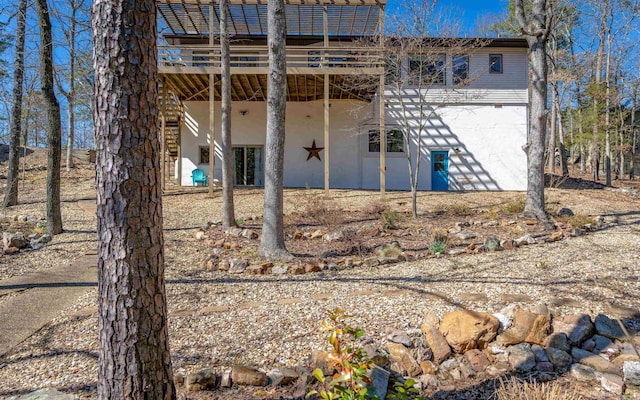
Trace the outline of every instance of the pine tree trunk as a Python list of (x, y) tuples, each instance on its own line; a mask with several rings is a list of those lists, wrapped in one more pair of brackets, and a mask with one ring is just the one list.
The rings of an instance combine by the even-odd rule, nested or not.
[[(4, 207), (12, 206), (18, 203), (19, 150), (20, 138), (21, 133), (22, 111), (23, 84), (24, 78), (24, 56), (26, 24), (27, 0), (19, 0), (18, 9), (18, 19), (17, 23), (13, 86), (11, 125), (9, 151), (7, 184), (4, 201), (3, 203)], [(25, 140), (24, 147), (27, 144)]]
[(47, 179), (47, 202), (46, 206), (47, 218), (46, 230), (49, 235), (55, 235), (63, 232), (60, 204), (60, 178), (61, 156), (61, 126), (60, 107), (54, 91), (52, 26), (46, 0), (37, 0), (38, 19), (40, 26), (41, 47), (40, 51), (41, 75), (41, 82), (43, 97), (45, 101), (48, 123), (48, 138), (47, 142), (48, 148)]
[(75, 130), (75, 118), (74, 114), (75, 110), (75, 68), (76, 58), (75, 47), (76, 25), (76, 8), (74, 3), (72, 7), (71, 25), (69, 37), (70, 41), (69, 46), (69, 69), (69, 90), (67, 98), (68, 102), (68, 137), (66, 153), (66, 170), (69, 171), (74, 167), (73, 162), (73, 154)]
[(548, 78), (547, 47), (546, 43), (550, 30), (550, 18), (546, 0), (534, 0), (532, 13), (528, 17), (522, 0), (516, 0), (516, 17), (521, 28), (525, 32), (530, 49), (531, 84), (532, 92), (531, 96), (530, 127), (528, 141), (524, 149), (527, 156), (528, 182), (526, 199), (524, 212), (529, 215), (541, 221), (548, 221), (544, 201), (544, 163), (545, 141), (547, 133), (547, 88)]
[(224, 230), (236, 226), (234, 209), (233, 178), (233, 156), (231, 124), (231, 86), (229, 36), (228, 22), (229, 14), (229, 7), (228, 0), (221, 0), (220, 5), (220, 34), (221, 56), (221, 118), (222, 152), (222, 173), (223, 195), (223, 216), (222, 220)]
[(99, 345), (98, 398), (102, 400), (113, 399), (154, 399), (171, 400), (176, 398), (169, 351), (164, 273), (163, 225), (158, 104), (158, 79), (156, 55), (157, 26), (154, 0), (127, 1), (123, 0), (96, 0), (93, 7), (94, 63), (96, 72), (94, 113), (97, 153), (97, 187), (99, 302)]
[(264, 216), (261, 241), (259, 252), (262, 257), (274, 260), (292, 258), (285, 247), (284, 234), (283, 207), (283, 175), (285, 132), (286, 86), (286, 61), (285, 46), (286, 34), (284, 0), (273, 0), (268, 2), (268, 37), (269, 67), (267, 105), (267, 127), (265, 151), (265, 178), (264, 201)]
[(527, 195), (525, 205), (525, 213), (542, 220), (547, 220), (544, 203), (544, 156), (547, 125), (546, 121), (547, 117), (547, 60), (545, 43), (537, 38), (530, 38), (532, 78), (532, 98), (530, 118), (530, 136), (527, 150), (528, 180)]

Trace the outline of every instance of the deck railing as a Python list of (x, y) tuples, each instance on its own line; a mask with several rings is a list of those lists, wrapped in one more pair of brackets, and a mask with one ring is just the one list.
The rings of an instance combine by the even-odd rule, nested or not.
[[(358, 69), (383, 67), (383, 60), (380, 49), (373, 47), (327, 47), (287, 46), (286, 51), (287, 68), (343, 68)], [(181, 67), (216, 68), (220, 67), (221, 54), (219, 46), (158, 46), (158, 61), (160, 67)], [(266, 46), (231, 46), (230, 51), (230, 58), (231, 68), (268, 68), (268, 51)]]

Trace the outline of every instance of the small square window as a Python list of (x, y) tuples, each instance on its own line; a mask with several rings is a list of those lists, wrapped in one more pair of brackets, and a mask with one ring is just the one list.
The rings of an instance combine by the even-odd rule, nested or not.
[(490, 73), (495, 74), (502, 74), (503, 72), (503, 56), (500, 54), (492, 54), (489, 56), (490, 64)]
[[(404, 152), (404, 140), (402, 130), (395, 130), (387, 131), (387, 147), (387, 153), (400, 153)], [(380, 139), (379, 130), (370, 130), (368, 140), (369, 138), (369, 153), (375, 153), (380, 152)]]
[(207, 146), (200, 146), (199, 149), (199, 163), (202, 164), (209, 164), (209, 147)]

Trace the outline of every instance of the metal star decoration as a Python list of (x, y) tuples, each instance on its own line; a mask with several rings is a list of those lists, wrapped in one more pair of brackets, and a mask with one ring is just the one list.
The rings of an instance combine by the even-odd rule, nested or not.
[(314, 139), (311, 147), (304, 147), (305, 150), (309, 152), (309, 154), (306, 161), (308, 161), (312, 158), (314, 157), (321, 161), (320, 155), (319, 153), (325, 148), (323, 147), (317, 147), (316, 144), (315, 139)]

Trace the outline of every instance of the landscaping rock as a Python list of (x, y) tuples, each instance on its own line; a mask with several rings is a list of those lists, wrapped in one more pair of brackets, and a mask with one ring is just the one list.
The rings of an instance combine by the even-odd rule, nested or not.
[(456, 237), (457, 238), (461, 240), (470, 240), (476, 238), (477, 236), (476, 234), (472, 232), (467, 230), (463, 230), (455, 235)]
[(225, 388), (230, 388), (232, 385), (232, 381), (231, 377), (232, 373), (232, 370), (225, 370), (221, 377), (220, 383), (220, 387)]
[(536, 367), (536, 362), (534, 353), (531, 349), (531, 345), (527, 343), (522, 343), (507, 347), (509, 354), (509, 362), (513, 368), (519, 371), (524, 372), (528, 372)]
[(226, 231), (226, 233), (230, 236), (236, 237), (240, 237), (242, 235), (243, 231), (243, 229), (239, 228), (232, 228)]
[(386, 339), (394, 343), (398, 343), (403, 345), (407, 347), (413, 347), (413, 343), (407, 332), (402, 330), (394, 329), (386, 336)]
[(458, 353), (462, 353), (475, 348), (483, 348), (496, 337), (499, 324), (499, 320), (490, 314), (465, 310), (460, 310), (446, 313), (443, 319), (439, 329), (444, 336), (451, 347)]
[(423, 374), (434, 375), (436, 375), (438, 369), (436, 364), (429, 360), (424, 360), (420, 362), (420, 367), (422, 371)]
[(252, 239), (256, 239), (260, 236), (256, 232), (250, 229), (244, 229), (241, 234), (241, 236), (247, 239), (254, 240)]
[(372, 344), (367, 344), (362, 347), (363, 352), (365, 353), (367, 358), (371, 359), (376, 365), (386, 368), (390, 364), (389, 359), (386, 353), (384, 352), (378, 347)]
[(296, 381), (299, 377), (298, 373), (294, 369), (290, 368), (277, 368), (268, 372), (267, 376), (269, 380), (269, 385), (274, 386), (283, 385), (287, 385), (292, 383)]
[(203, 240), (208, 238), (208, 235), (202, 230), (198, 230), (200, 231), (197, 231), (195, 236), (196, 240)]
[(305, 264), (304, 267), (306, 273), (319, 272), (323, 269), (317, 264)]
[(550, 373), (554, 372), (554, 366), (552, 363), (548, 362), (537, 362), (536, 364), (536, 368), (539, 372)]
[(451, 349), (446, 339), (440, 331), (433, 325), (432, 325), (426, 323), (421, 326), (421, 329), (424, 334), (425, 339), (426, 343), (432, 351), (433, 355), (433, 359), (435, 363), (439, 364), (451, 356)]
[(244, 273), (250, 263), (246, 260), (240, 259), (230, 259), (229, 262), (229, 270), (228, 272), (232, 274), (239, 274)]
[(47, 243), (51, 242), (52, 238), (49, 234), (45, 234), (37, 238), (36, 238), (30, 241), (30, 246), (35, 250), (37, 250), (43, 247)]
[(531, 348), (534, 353), (537, 362), (548, 362), (550, 361), (545, 351), (541, 346), (535, 344), (531, 346)]
[(341, 230), (336, 230), (338, 231), (331, 232), (324, 235), (324, 241), (328, 242), (332, 242), (344, 240), (345, 236), (344, 237), (344, 232)]
[(640, 362), (636, 361), (625, 361), (623, 364), (623, 374), (625, 382), (633, 385), (640, 386)]
[(507, 346), (524, 342), (535, 344), (543, 344), (544, 340), (547, 336), (550, 328), (550, 321), (546, 315), (541, 315), (525, 311), (518, 311), (515, 314), (511, 327), (498, 336), (497, 341)]
[[(401, 374), (405, 373), (413, 377), (420, 375), (422, 371), (420, 367), (409, 350), (404, 345), (391, 342), (386, 345), (390, 355), (390, 359), (392, 363), (392, 369), (394, 369)], [(393, 368), (395, 364), (396, 368)]]
[(293, 275), (301, 275), (305, 273), (305, 269), (303, 266), (299, 265), (295, 265), (290, 268), (289, 269), (289, 273)]
[(3, 234), (3, 245), (5, 250), (14, 247), (20, 249), (26, 248), (29, 244), (29, 242), (22, 232), (17, 232), (13, 233), (4, 231)]
[(545, 339), (544, 347), (549, 348), (549, 347), (559, 349), (568, 353), (571, 349), (566, 333), (559, 332), (561, 333), (554, 333), (549, 336)]
[(484, 244), (484, 248), (491, 251), (500, 250), (501, 248), (500, 241), (495, 236), (491, 236), (485, 240)]
[(377, 398), (380, 400), (385, 400), (388, 389), (388, 385), (390, 374), (390, 372), (378, 366), (375, 366), (371, 369), (370, 374), (371, 383), (369, 386), (369, 395), (373, 398)]
[(276, 266), (272, 267), (272, 274), (277, 275), (286, 275), (289, 267), (285, 265), (279, 265), (281, 266)]
[(614, 394), (620, 396), (625, 393), (625, 385), (623, 379), (618, 375), (610, 373), (603, 373), (600, 377), (600, 383), (603, 388), (609, 392)]
[(212, 369), (208, 368), (202, 370), (195, 373), (188, 374), (185, 378), (185, 387), (187, 391), (199, 391), (203, 390), (212, 389), (217, 386), (217, 378), (215, 373)]
[(587, 382), (592, 381), (597, 381), (598, 377), (595, 370), (591, 367), (578, 363), (576, 363), (571, 365), (570, 371), (572, 376), (579, 381)]
[(536, 244), (537, 242), (535, 238), (534, 238), (529, 234), (527, 234), (515, 240), (515, 243), (517, 247), (519, 247), (523, 245), (529, 245)]
[(571, 209), (564, 207), (558, 211), (558, 216), (562, 217), (563, 216), (573, 216), (575, 215), (573, 211)]
[(481, 351), (477, 349), (472, 349), (464, 354), (464, 357), (475, 372), (483, 372), (490, 363), (486, 355)]
[(555, 319), (552, 324), (554, 333), (564, 333), (567, 337), (570, 344), (576, 346), (581, 344), (585, 340), (593, 334), (594, 326), (589, 316), (585, 314), (574, 315), (566, 316), (561, 319)]
[(565, 351), (554, 347), (550, 347), (546, 349), (546, 353), (550, 361), (558, 370), (562, 371), (571, 365), (572, 361), (571, 355)]
[(617, 320), (612, 319), (602, 314), (598, 314), (595, 319), (595, 328), (599, 335), (612, 339), (616, 339), (621, 340), (625, 338), (625, 335), (619, 324)]
[(234, 366), (232, 370), (231, 378), (233, 383), (237, 385), (246, 386), (267, 386), (268, 382), (268, 378), (266, 374), (256, 369), (244, 366)]
[(18, 400), (76, 400), (80, 398), (75, 395), (68, 394), (49, 388), (44, 388), (18, 398)]
[(620, 375), (621, 371), (619, 367), (603, 358), (593, 353), (577, 348), (573, 348), (571, 352), (572, 357), (582, 364), (589, 366), (593, 368), (599, 372), (606, 373), (616, 374)]

